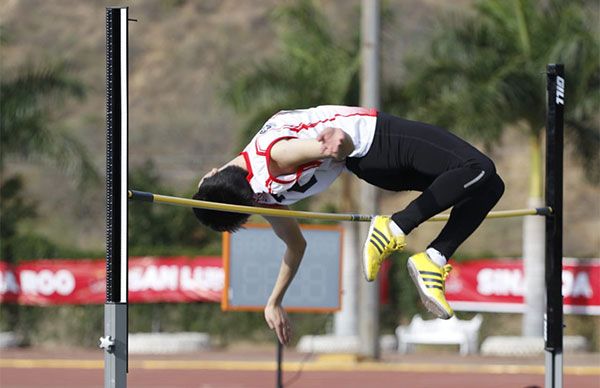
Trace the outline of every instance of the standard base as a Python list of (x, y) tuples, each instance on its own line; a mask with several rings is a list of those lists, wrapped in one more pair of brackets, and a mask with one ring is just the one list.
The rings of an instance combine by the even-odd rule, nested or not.
[(545, 350), (545, 388), (563, 388), (563, 358), (562, 351), (552, 350)]
[(109, 337), (115, 342), (111, 349), (105, 351), (104, 388), (126, 388), (127, 384), (127, 362), (128, 356), (127, 331), (127, 303), (106, 303), (104, 311), (105, 316), (104, 331), (105, 338)]

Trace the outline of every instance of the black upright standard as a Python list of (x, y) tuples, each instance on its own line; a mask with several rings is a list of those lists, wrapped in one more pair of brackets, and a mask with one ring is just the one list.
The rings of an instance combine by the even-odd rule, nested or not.
[(547, 100), (546, 155), (546, 206), (552, 209), (551, 214), (546, 217), (546, 256), (545, 269), (546, 299), (547, 307), (545, 319), (545, 342), (546, 362), (545, 387), (562, 388), (563, 384), (563, 299), (562, 295), (563, 219), (563, 121), (565, 98), (565, 89), (564, 66), (560, 64), (549, 64), (547, 68)]
[(127, 333), (128, 296), (127, 217), (127, 178), (128, 156), (127, 152), (128, 126), (128, 28), (128, 8), (106, 8), (106, 194), (106, 292), (104, 333), (99, 345), (105, 352), (104, 387), (109, 388), (126, 388), (127, 358), (128, 354)]

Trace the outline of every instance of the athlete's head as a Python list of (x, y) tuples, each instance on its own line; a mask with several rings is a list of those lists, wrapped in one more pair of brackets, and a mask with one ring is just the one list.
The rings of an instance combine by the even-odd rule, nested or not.
[[(251, 206), (253, 205), (253, 193), (250, 184), (246, 181), (247, 171), (237, 166), (228, 166), (222, 170), (206, 176), (201, 183), (196, 194), (192, 197), (197, 200), (202, 200), (215, 202)], [(248, 214), (235, 213), (197, 208), (193, 208), (195, 215), (201, 223), (217, 231), (222, 231), (234, 232), (240, 228), (249, 218)]]

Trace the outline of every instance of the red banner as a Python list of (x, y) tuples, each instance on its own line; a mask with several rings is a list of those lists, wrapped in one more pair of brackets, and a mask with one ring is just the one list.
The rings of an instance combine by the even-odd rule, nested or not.
[[(524, 312), (524, 285), (523, 262), (519, 259), (476, 260), (460, 263), (452, 263), (453, 269), (446, 283), (446, 296), (453, 308), (460, 311), (519, 312)], [(600, 315), (600, 259), (581, 260), (573, 259), (563, 260), (562, 290), (565, 313)]]
[[(88, 304), (101, 304), (105, 302), (105, 262), (100, 260), (59, 260), (54, 259), (23, 262), (11, 267), (5, 262), (0, 262), (0, 302), (9, 302), (30, 305)], [(177, 257), (164, 258), (152, 257), (143, 257), (129, 259), (129, 302), (190, 302), (195, 301), (220, 302), (224, 279), (221, 257), (197, 257), (193, 258)]]
[[(0, 260), (0, 303), (9, 302), (30, 305), (84, 304), (102, 304), (105, 300), (105, 262), (101, 260), (57, 260), (53, 259), (24, 262), (12, 267)], [(220, 257), (197, 257), (193, 258), (177, 257), (143, 257), (129, 259), (129, 300), (134, 303), (175, 302), (220, 302), (223, 287), (224, 276)], [(523, 312), (524, 281), (522, 261), (513, 259), (496, 260), (477, 260), (461, 263), (453, 263), (454, 268), (447, 281), (446, 296), (457, 311)], [(564, 309), (566, 313), (600, 315), (600, 259), (586, 260), (564, 259), (562, 292), (564, 296)], [(384, 285), (380, 296), (385, 300), (387, 293)]]

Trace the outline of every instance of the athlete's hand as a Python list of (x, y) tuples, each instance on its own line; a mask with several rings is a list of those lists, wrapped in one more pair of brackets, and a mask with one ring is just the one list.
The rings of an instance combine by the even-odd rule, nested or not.
[(317, 139), (321, 144), (321, 152), (324, 156), (333, 158), (339, 161), (343, 160), (348, 155), (353, 151), (353, 144), (347, 137), (346, 133), (341, 128), (327, 127), (318, 135)]
[(284, 345), (288, 344), (292, 336), (291, 323), (285, 311), (281, 305), (273, 304), (267, 304), (264, 311), (265, 320), (270, 328), (275, 331), (278, 338), (280, 342)]
[(198, 189), (202, 184), (203, 182), (206, 178), (214, 176), (219, 170), (217, 168), (213, 168), (206, 174), (202, 177), (198, 184)]

